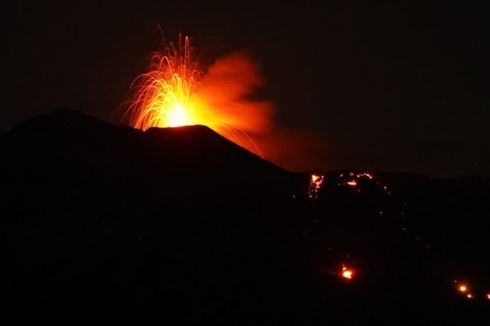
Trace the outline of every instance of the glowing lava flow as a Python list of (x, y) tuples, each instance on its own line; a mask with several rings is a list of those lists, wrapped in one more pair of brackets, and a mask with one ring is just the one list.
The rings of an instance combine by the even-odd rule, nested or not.
[(323, 184), (324, 180), (324, 175), (316, 173), (314, 173), (310, 175), (310, 177), (308, 193), (309, 198), (316, 199), (318, 198), (319, 191)]
[(354, 273), (355, 272), (351, 269), (350, 269), (343, 265), (342, 267), (341, 276), (344, 278), (349, 280), (353, 279)]
[(273, 108), (270, 103), (266, 102), (251, 100), (248, 96), (263, 84), (256, 65), (248, 56), (241, 53), (234, 53), (218, 59), (205, 72), (195, 58), (194, 50), (189, 37), (183, 38), (180, 34), (178, 45), (170, 43), (161, 51), (152, 54), (149, 71), (137, 77), (131, 85), (132, 95), (127, 107), (123, 120), (128, 120), (130, 125), (136, 128), (144, 130), (153, 127), (174, 127), (199, 124), (207, 126), (232, 141), (261, 156), (260, 151), (252, 139), (252, 134), (262, 132), (269, 127), (270, 117)]
[(455, 280), (454, 282), (456, 283), (456, 290), (462, 295), (468, 299), (473, 299), (474, 297), (473, 293), (470, 292), (470, 287), (464, 283), (459, 283), (459, 282)]

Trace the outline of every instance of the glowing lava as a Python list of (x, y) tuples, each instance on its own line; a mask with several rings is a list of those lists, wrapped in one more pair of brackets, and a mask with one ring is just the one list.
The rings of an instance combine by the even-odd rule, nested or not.
[(261, 101), (251, 100), (249, 96), (259, 87), (263, 85), (263, 81), (258, 72), (257, 66), (247, 55), (240, 53), (234, 53), (218, 59), (206, 70), (199, 64), (195, 57), (195, 51), (191, 44), (190, 38), (180, 36), (177, 45), (170, 43), (164, 47), (162, 51), (155, 52), (151, 57), (149, 70), (135, 79), (131, 86), (132, 96), (128, 104), (123, 120), (127, 120), (132, 127), (145, 130), (151, 127), (175, 127), (198, 124), (207, 126), (232, 141), (261, 156), (260, 150), (252, 139), (252, 134), (258, 134), (268, 128), (273, 107), (270, 103)]
[(347, 266), (342, 266), (341, 276), (346, 279), (350, 280), (353, 279), (354, 273), (354, 271), (353, 270), (346, 267)]
[(347, 184), (348, 185), (352, 187), (357, 187), (358, 184), (356, 180), (351, 180), (346, 182)]
[(191, 120), (188, 114), (188, 109), (180, 103), (178, 102), (177, 102), (171, 106), (167, 113), (167, 122), (170, 127), (175, 127), (187, 125), (191, 123)]
[(469, 290), (468, 289), (466, 285), (460, 285), (458, 288), (459, 292), (464, 293), (465, 293)]
[(310, 179), (308, 193), (309, 198), (315, 199), (319, 197), (318, 196), (319, 191), (323, 184), (324, 180), (324, 175), (315, 173), (314, 173), (310, 175)]

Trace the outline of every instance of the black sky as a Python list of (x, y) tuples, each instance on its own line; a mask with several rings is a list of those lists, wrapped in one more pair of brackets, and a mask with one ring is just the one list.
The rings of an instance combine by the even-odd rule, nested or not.
[(204, 61), (237, 49), (247, 51), (257, 59), (268, 82), (262, 96), (274, 102), (278, 108), (277, 123), (284, 127), (309, 129), (322, 134), (331, 146), (322, 167), (327, 169), (356, 167), (395, 171), (409, 171), (439, 176), (474, 175), (490, 175), (490, 127), (488, 87), (490, 49), (486, 9), (466, 2), (454, 6), (444, 2), (420, 1), (353, 2), (345, 1), (292, 2), (284, 3), (261, 2), (142, 1), (99, 3), (91, 2), (19, 1), (3, 8), (2, 31), (2, 56), (0, 129), (4, 130), (31, 116), (62, 107), (81, 110), (106, 120), (111, 120), (111, 112), (126, 99), (131, 80), (145, 69), (149, 52), (158, 49), (160, 37), (155, 27), (159, 24), (171, 40), (179, 32), (192, 35)]

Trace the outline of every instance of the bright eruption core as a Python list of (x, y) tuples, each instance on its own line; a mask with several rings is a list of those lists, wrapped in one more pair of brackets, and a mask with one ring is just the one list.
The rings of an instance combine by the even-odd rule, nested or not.
[(195, 57), (195, 51), (191, 44), (190, 38), (179, 36), (178, 44), (169, 43), (161, 51), (153, 53), (148, 71), (135, 79), (131, 86), (132, 94), (125, 116), (131, 126), (144, 130), (153, 127), (175, 127), (198, 124), (207, 126), (232, 141), (261, 156), (260, 150), (253, 140), (254, 134), (260, 134), (268, 129), (274, 107), (268, 102), (253, 100), (249, 97), (264, 83), (258, 71), (258, 67), (248, 55), (241, 53), (234, 53), (218, 59), (206, 70), (200, 66)]
[(342, 266), (341, 276), (345, 279), (350, 280), (352, 280), (354, 276), (354, 271), (351, 269), (345, 266)]

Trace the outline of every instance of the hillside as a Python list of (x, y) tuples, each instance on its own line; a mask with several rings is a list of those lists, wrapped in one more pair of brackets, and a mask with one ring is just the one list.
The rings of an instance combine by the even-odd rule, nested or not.
[[(261, 159), (203, 126), (161, 129), (155, 128), (143, 132), (122, 126), (114, 126), (74, 111), (61, 110), (26, 121), (0, 137), (2, 156), (0, 167), (1, 239), (4, 250), (2, 295), (12, 310), (43, 306), (47, 309), (84, 309), (90, 313), (98, 309), (144, 308), (160, 313), (163, 321), (243, 324), (374, 323), (413, 325), (480, 320), (490, 305), (484, 294), (490, 291), (486, 215), (490, 181), (484, 178), (467, 178), (440, 180), (414, 175), (340, 171), (324, 173), (325, 180), (315, 196), (311, 196), (311, 173), (294, 174)], [(474, 289), (475, 300), (467, 300), (455, 291), (454, 279), (467, 281)], [(354, 278), (348, 281), (340, 276), (341, 266), (348, 266), (355, 271)]]

